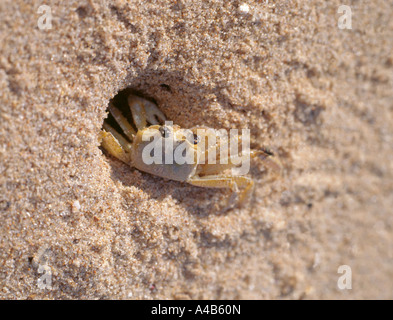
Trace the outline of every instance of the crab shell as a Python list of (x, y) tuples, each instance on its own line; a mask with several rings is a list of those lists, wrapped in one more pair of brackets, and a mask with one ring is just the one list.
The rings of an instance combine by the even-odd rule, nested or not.
[[(164, 138), (159, 130), (161, 126), (157, 125), (152, 125), (142, 130), (138, 130), (131, 147), (131, 156), (130, 165), (142, 171), (171, 180), (180, 181), (187, 181), (191, 177), (195, 175), (201, 155), (200, 148), (189, 138), (191, 130), (181, 128), (177, 126), (167, 126), (166, 128), (169, 132), (169, 136)], [(153, 148), (163, 151), (156, 159), (161, 163), (155, 163), (152, 165), (151, 161), (146, 161), (146, 156), (151, 157), (151, 153), (153, 152)], [(176, 160), (180, 158), (180, 153), (189, 155), (188, 159), (183, 163), (178, 163)]]

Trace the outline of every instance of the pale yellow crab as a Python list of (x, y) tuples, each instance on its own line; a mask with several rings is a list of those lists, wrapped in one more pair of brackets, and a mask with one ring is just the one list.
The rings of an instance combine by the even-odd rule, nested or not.
[[(186, 182), (194, 186), (214, 188), (230, 188), (235, 196), (239, 195), (238, 203), (241, 204), (247, 199), (251, 192), (254, 184), (252, 178), (246, 175), (233, 175), (231, 169), (237, 166), (229, 155), (223, 162), (219, 151), (212, 153), (211, 146), (206, 149), (202, 146), (197, 132), (200, 133), (200, 127), (189, 129), (183, 129), (176, 125), (169, 126), (165, 125), (166, 117), (153, 102), (132, 94), (126, 98), (132, 115), (134, 126), (129, 122), (124, 114), (110, 102), (109, 111), (122, 131), (122, 134), (105, 120), (101, 134), (101, 145), (110, 154), (130, 166), (142, 171), (164, 178), (177, 181)], [(176, 148), (183, 143), (187, 150), (192, 150), (193, 159), (192, 163), (179, 164), (175, 162), (168, 164), (164, 161), (160, 164), (154, 163), (146, 163), (146, 151), (149, 144), (151, 149), (151, 139), (145, 141), (144, 134), (155, 139), (171, 137), (174, 145), (170, 149), (163, 147), (161, 157), (165, 161), (165, 156), (169, 154), (173, 159)], [(250, 150), (249, 154), (241, 155), (250, 159), (260, 154), (267, 165), (276, 171), (281, 167), (276, 162), (270, 160), (272, 154), (266, 150)], [(208, 128), (202, 128), (208, 137), (213, 131)], [(212, 164), (209, 160), (212, 154), (216, 157), (217, 162)], [(195, 135), (191, 140), (186, 138), (190, 131)], [(220, 140), (212, 147), (219, 150)], [(202, 139), (206, 143), (209, 139)]]

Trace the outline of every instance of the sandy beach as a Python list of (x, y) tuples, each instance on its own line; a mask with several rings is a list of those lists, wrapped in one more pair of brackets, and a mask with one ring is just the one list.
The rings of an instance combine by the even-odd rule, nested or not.
[[(146, 1), (48, 1), (43, 8), (43, 1), (2, 0), (0, 8), (0, 299), (393, 299), (393, 39), (393, 1), (350, 2), (339, 12), (342, 1), (220, 1), (216, 0)], [(148, 174), (130, 167), (105, 153), (100, 146), (99, 137), (110, 100), (127, 87), (156, 102), (168, 119), (185, 128), (204, 126), (220, 129), (250, 128), (251, 148), (269, 147), (282, 164), (282, 174), (276, 179), (261, 161), (252, 161), (250, 173), (256, 186), (247, 205), (227, 211), (222, 209), (231, 193), (228, 189), (202, 188)], [(348, 276), (344, 287), (341, 276)], [(343, 20), (344, 13), (352, 17)]]

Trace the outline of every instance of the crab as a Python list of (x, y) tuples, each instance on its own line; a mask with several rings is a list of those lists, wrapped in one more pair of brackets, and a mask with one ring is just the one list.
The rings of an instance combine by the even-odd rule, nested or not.
[[(215, 134), (215, 130), (205, 127), (196, 127), (189, 129), (184, 129), (176, 125), (169, 125), (165, 116), (155, 103), (139, 96), (130, 93), (127, 97), (127, 103), (133, 119), (132, 125), (125, 115), (115, 105), (112, 100), (109, 104), (108, 108), (119, 129), (115, 129), (108, 121), (104, 121), (103, 128), (100, 134), (101, 146), (111, 155), (132, 167), (147, 173), (171, 180), (185, 182), (194, 186), (212, 188), (228, 188), (232, 190), (232, 196), (228, 202), (242, 204), (248, 199), (253, 189), (254, 183), (252, 178), (247, 175), (235, 175), (232, 170), (240, 164), (234, 161), (232, 156), (220, 157), (220, 153), (216, 152), (224, 140), (220, 139), (217, 143), (212, 146), (203, 145), (200, 132), (205, 134), (203, 141), (208, 141), (210, 135)], [(168, 163), (164, 161), (160, 163), (146, 163), (146, 148), (151, 147), (151, 139), (145, 139), (146, 135), (158, 140), (171, 137), (173, 142), (170, 148), (163, 148), (161, 158), (164, 159), (168, 155), (173, 158), (176, 148), (182, 144), (186, 151), (192, 151), (193, 161), (182, 163)], [(248, 154), (242, 153), (241, 159), (244, 160), (260, 156), (265, 163), (276, 172), (280, 170), (279, 162), (270, 160), (273, 155), (268, 149), (256, 150), (251, 149)], [(187, 138), (192, 132), (191, 139)]]

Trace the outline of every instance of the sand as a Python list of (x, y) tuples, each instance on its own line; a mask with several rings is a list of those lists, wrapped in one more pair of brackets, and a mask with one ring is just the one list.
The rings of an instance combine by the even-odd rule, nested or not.
[[(0, 299), (393, 299), (393, 152), (393, 26), (391, 1), (349, 2), (352, 12), (352, 29), (338, 29), (340, 1), (172, 1), (47, 1), (53, 17), (51, 30), (40, 29), (37, 24), (44, 11), (37, 12), (43, 1), (5, 0), (0, 5)], [(167, 117), (183, 127), (202, 125), (218, 128), (250, 128), (253, 148), (268, 146), (278, 155), (283, 167), (282, 176), (275, 180), (260, 162), (253, 162), (251, 172), (256, 186), (252, 199), (244, 207), (224, 212), (221, 207), (231, 193), (227, 190), (205, 189), (167, 180), (132, 169), (101, 151), (98, 139), (108, 103), (119, 91), (128, 86), (155, 100)], [(341, 265), (349, 266), (352, 274), (351, 289), (338, 287), (339, 278), (349, 272), (337, 273)]]

